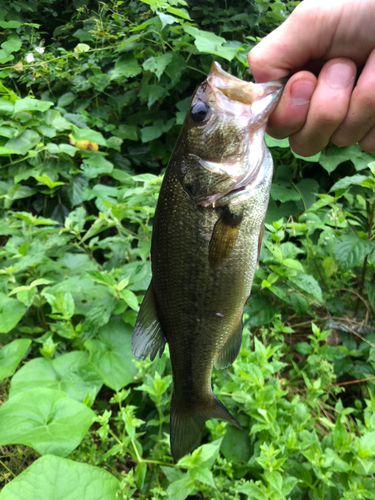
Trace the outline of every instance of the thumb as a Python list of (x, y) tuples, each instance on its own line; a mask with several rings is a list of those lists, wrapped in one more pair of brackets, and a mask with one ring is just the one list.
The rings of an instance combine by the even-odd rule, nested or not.
[[(250, 69), (256, 81), (261, 83), (266, 81), (278, 79), (293, 73), (297, 70), (302, 69), (307, 62), (313, 59), (321, 59), (329, 48), (330, 38), (330, 22), (326, 20), (331, 9), (326, 9), (324, 14), (320, 8), (312, 8), (312, 1), (304, 0), (293, 12), (285, 22), (272, 32), (250, 51), (248, 59)], [(316, 7), (323, 2), (320, 0), (314, 0)], [(326, 22), (323, 23), (323, 16)]]

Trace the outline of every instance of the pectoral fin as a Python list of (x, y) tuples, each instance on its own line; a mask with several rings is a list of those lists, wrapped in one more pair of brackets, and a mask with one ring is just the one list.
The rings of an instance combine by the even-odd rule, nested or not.
[(243, 214), (233, 214), (228, 207), (224, 207), (223, 211), (220, 217), (217, 221), (214, 227), (209, 246), (209, 257), (208, 255), (210, 266), (213, 268), (220, 266), (231, 253), (236, 243), (238, 236), (241, 223), (243, 218)]
[(163, 353), (166, 341), (164, 337), (158, 317), (155, 301), (153, 286), (153, 283), (151, 282), (143, 301), (139, 312), (137, 318), (133, 333), (132, 342), (132, 350), (134, 355), (143, 359), (149, 356), (152, 362), (158, 352), (159, 351), (160, 356)]
[(238, 324), (222, 349), (219, 353), (216, 360), (214, 364), (215, 368), (220, 369), (225, 368), (233, 363), (237, 357), (240, 350), (242, 337), (243, 323), (241, 318)]

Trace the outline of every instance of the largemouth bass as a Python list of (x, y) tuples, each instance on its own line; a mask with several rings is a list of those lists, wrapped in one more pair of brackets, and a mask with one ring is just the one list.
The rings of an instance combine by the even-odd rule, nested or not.
[(249, 296), (260, 249), (273, 169), (272, 158), (264, 142), (264, 132), (268, 118), (279, 100), (283, 86), (281, 82), (254, 84), (243, 81), (223, 71), (218, 63), (214, 63), (207, 78), (196, 91), (163, 181), (154, 220), (151, 251), (153, 277), (139, 312), (133, 335), (133, 352), (135, 356), (154, 359), (157, 353), (162, 354), (166, 341), (169, 345), (173, 379), (170, 423), (171, 452), (175, 460), (192, 451), (197, 445), (205, 421), (211, 418), (219, 418), (242, 427), (213, 393), (211, 386), (211, 374), (213, 367), (224, 368), (233, 363), (241, 346), (243, 305)]

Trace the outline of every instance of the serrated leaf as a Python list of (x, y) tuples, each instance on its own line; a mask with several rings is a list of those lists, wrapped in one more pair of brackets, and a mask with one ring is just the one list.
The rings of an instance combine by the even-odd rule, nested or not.
[(119, 481), (108, 472), (100, 468), (51, 455), (45, 455), (37, 460), (29, 467), (4, 487), (0, 495), (0, 500), (36, 500), (81, 500), (114, 500), (120, 485)]
[(194, 467), (194, 468), (189, 469), (189, 475), (194, 481), (198, 481), (204, 484), (206, 484), (215, 488), (216, 488), (212, 473), (209, 469), (205, 468), (198, 467)]
[(184, 500), (193, 492), (195, 488), (193, 480), (186, 475), (185, 477), (170, 484), (168, 487), (166, 492), (168, 496), (168, 500)]
[(27, 339), (17, 339), (1, 348), (0, 353), (0, 380), (5, 378), (10, 377), (14, 374), (18, 365), (22, 359), (25, 354), (31, 343), (31, 340)]
[(290, 297), (291, 304), (293, 308), (298, 315), (302, 316), (306, 313), (308, 308), (308, 304), (305, 298), (300, 294), (296, 292), (291, 292)]
[(93, 422), (95, 413), (86, 406), (76, 401), (69, 399), (65, 393), (51, 389), (39, 388), (19, 393), (0, 407), (0, 445), (13, 444), (22, 444), (32, 447), (41, 454), (52, 453), (59, 456), (66, 456), (77, 447)]
[(294, 277), (288, 277), (289, 281), (296, 285), (307, 293), (314, 297), (318, 302), (322, 302), (322, 291), (318, 282), (312, 276), (305, 274), (301, 273)]
[(53, 389), (64, 392), (72, 399), (82, 402), (89, 393), (94, 399), (102, 386), (102, 381), (96, 370), (89, 362), (89, 357), (88, 352), (74, 351), (62, 355), (55, 359), (35, 358), (27, 362), (12, 378), (9, 395), (10, 399), (21, 392), (27, 391), (32, 389), (41, 388)]
[(350, 234), (339, 237), (333, 248), (334, 258), (340, 269), (348, 269), (357, 266), (363, 266), (365, 256), (375, 249), (375, 242), (360, 239), (359, 237), (353, 234)]
[(133, 292), (127, 289), (123, 289), (120, 293), (121, 296), (125, 301), (128, 305), (130, 307), (134, 310), (138, 312), (139, 308), (137, 297)]

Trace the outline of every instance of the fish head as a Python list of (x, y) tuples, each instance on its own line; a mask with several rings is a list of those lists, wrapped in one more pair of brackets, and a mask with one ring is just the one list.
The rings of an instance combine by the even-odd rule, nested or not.
[(185, 191), (194, 202), (203, 206), (214, 206), (220, 198), (232, 191), (245, 188), (257, 175), (265, 154), (264, 133), (268, 118), (278, 103), (284, 86), (282, 80), (260, 84), (249, 83), (225, 72), (218, 63), (214, 62), (206, 80), (197, 88), (191, 102), (189, 111), (186, 117), (180, 138), (184, 159), (180, 163), (179, 177)]

